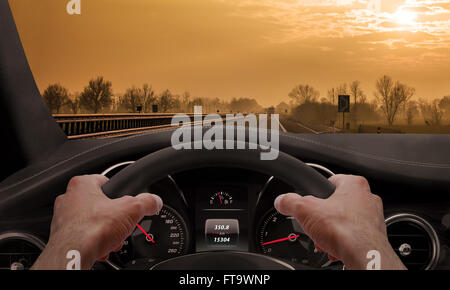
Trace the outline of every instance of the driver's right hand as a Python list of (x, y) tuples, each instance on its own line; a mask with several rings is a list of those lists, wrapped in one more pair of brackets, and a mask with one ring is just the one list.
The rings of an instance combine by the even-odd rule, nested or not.
[(345, 265), (347, 269), (366, 269), (369, 262), (368, 253), (377, 250), (381, 258), (380, 269), (406, 269), (392, 248), (388, 241), (382, 201), (379, 196), (372, 194), (369, 184), (365, 178), (357, 176), (337, 175), (329, 179), (336, 187), (334, 194), (327, 199), (321, 199), (311, 196), (302, 196), (292, 193), (279, 196), (275, 201), (275, 207), (282, 214), (296, 218), (305, 232), (315, 243), (317, 250), (328, 253), (330, 260), (341, 260)]

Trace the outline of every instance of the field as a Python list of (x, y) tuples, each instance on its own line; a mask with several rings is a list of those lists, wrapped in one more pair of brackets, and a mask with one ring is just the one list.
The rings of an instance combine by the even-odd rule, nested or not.
[[(385, 124), (379, 124), (359, 125), (351, 127), (350, 130), (346, 130), (342, 131), (340, 127), (336, 127), (335, 132), (338, 133), (348, 133), (375, 134), (379, 132), (382, 134), (450, 134), (450, 126), (446, 121), (447, 125), (433, 126), (434, 125), (418, 124), (412, 125), (400, 124), (389, 127)], [(329, 133), (333, 133), (333, 128), (323, 124), (307, 124), (291, 120), (293, 119), (282, 118), (281, 122), (288, 132), (297, 133), (310, 133), (314, 134)], [(377, 130), (381, 127), (381, 131)]]

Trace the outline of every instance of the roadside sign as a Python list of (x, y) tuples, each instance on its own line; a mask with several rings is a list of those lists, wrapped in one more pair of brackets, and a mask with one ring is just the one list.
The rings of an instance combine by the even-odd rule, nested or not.
[(350, 95), (339, 95), (338, 98), (338, 112), (343, 113), (349, 113), (350, 111)]

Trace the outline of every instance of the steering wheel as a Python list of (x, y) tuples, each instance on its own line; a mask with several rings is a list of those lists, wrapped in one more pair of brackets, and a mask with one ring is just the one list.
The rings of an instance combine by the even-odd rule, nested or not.
[[(319, 198), (327, 198), (334, 192), (335, 188), (326, 178), (303, 162), (286, 153), (280, 152), (277, 160), (267, 161), (261, 160), (260, 155), (264, 151), (260, 149), (252, 150), (177, 150), (169, 147), (150, 154), (128, 166), (112, 177), (102, 188), (105, 194), (111, 198), (117, 198), (127, 195), (135, 195), (141, 193), (144, 188), (172, 174), (190, 170), (211, 167), (218, 167), (250, 170), (275, 177), (293, 187), (296, 193), (303, 195), (312, 195)], [(258, 254), (234, 252), (206, 252), (174, 258), (156, 265), (151, 269), (180, 269), (185, 270), (189, 269), (206, 270), (216, 269), (221, 270), (280, 270), (293, 269), (288, 264), (273, 258)], [(195, 148), (193, 142), (190, 148)], [(240, 145), (249, 145), (245, 143)]]

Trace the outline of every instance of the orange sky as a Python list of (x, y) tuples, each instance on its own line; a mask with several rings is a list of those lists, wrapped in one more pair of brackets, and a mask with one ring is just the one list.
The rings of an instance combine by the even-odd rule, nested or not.
[(450, 0), (381, 0), (379, 6), (375, 0), (81, 0), (82, 15), (69, 16), (66, 12), (67, 0), (10, 0), (19, 30), (33, 72), (41, 91), (50, 83), (59, 82), (73, 91), (81, 91), (90, 78), (101, 75), (112, 81), (114, 92), (120, 95), (127, 87), (149, 83), (158, 92), (167, 88), (176, 93), (190, 91), (192, 95), (228, 99), (234, 97), (252, 97), (265, 106), (288, 100), (287, 95), (296, 84), (309, 83), (319, 89), (324, 97), (330, 87), (357, 79), (361, 81), (366, 94), (372, 97), (376, 78), (388, 74), (415, 87), (418, 97), (435, 98), (450, 94)]

